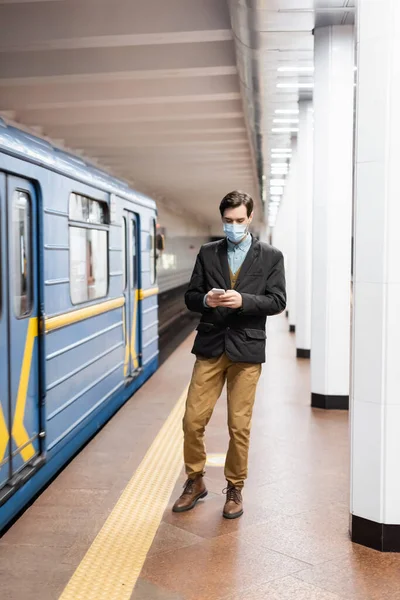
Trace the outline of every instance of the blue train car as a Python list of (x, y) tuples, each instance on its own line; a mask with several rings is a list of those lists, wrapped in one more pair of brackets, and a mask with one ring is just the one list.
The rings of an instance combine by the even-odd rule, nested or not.
[(125, 184), (75, 157), (53, 147), (45, 141), (5, 124), (0, 120), (0, 506), (0, 532), (81, 447), (158, 367), (158, 291), (156, 281), (156, 206), (154, 201), (132, 190)]

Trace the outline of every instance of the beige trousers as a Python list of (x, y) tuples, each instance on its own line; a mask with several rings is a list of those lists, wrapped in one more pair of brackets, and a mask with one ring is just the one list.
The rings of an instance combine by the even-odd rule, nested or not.
[(198, 474), (204, 473), (206, 458), (204, 439), (205, 428), (209, 421), (216, 403), (222, 391), (225, 381), (227, 382), (228, 423), (230, 439), (225, 465), (225, 479), (241, 489), (247, 476), (250, 433), (252, 413), (257, 385), (261, 372), (261, 364), (241, 363), (234, 363), (225, 354), (219, 357), (210, 359), (202, 358), (197, 358), (195, 364), (186, 402), (186, 408), (183, 421), (184, 439), (184, 457), (187, 476), (191, 478)]

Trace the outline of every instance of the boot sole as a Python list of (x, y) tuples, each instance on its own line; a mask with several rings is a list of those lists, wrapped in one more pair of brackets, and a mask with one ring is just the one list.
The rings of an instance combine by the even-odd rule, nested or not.
[(193, 501), (189, 506), (185, 507), (177, 508), (173, 507), (172, 512), (179, 513), (188, 511), (194, 508), (199, 500), (204, 498), (208, 495), (208, 491), (207, 490), (204, 492)]
[(229, 514), (223, 513), (223, 517), (230, 520), (238, 518), (242, 516), (244, 511), (242, 509), (240, 512), (232, 514)]

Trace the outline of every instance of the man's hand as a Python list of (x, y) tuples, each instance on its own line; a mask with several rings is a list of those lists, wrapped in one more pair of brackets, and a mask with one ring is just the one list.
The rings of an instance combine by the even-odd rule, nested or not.
[(217, 294), (213, 293), (215, 292), (209, 291), (206, 297), (206, 302), (207, 306), (211, 308), (215, 308), (221, 305), (220, 303), (220, 299), (223, 295)]
[(241, 294), (234, 290), (228, 290), (222, 295), (217, 295), (210, 291), (207, 295), (207, 299), (206, 300), (207, 304), (210, 308), (221, 307), (229, 308), (233, 309), (237, 309), (241, 308), (242, 304), (242, 298)]

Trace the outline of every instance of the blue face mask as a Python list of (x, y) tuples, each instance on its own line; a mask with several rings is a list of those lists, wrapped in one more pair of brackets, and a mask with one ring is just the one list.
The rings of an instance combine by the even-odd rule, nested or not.
[(225, 234), (229, 241), (233, 243), (238, 243), (247, 235), (248, 229), (248, 225), (244, 224), (224, 223), (223, 228)]

